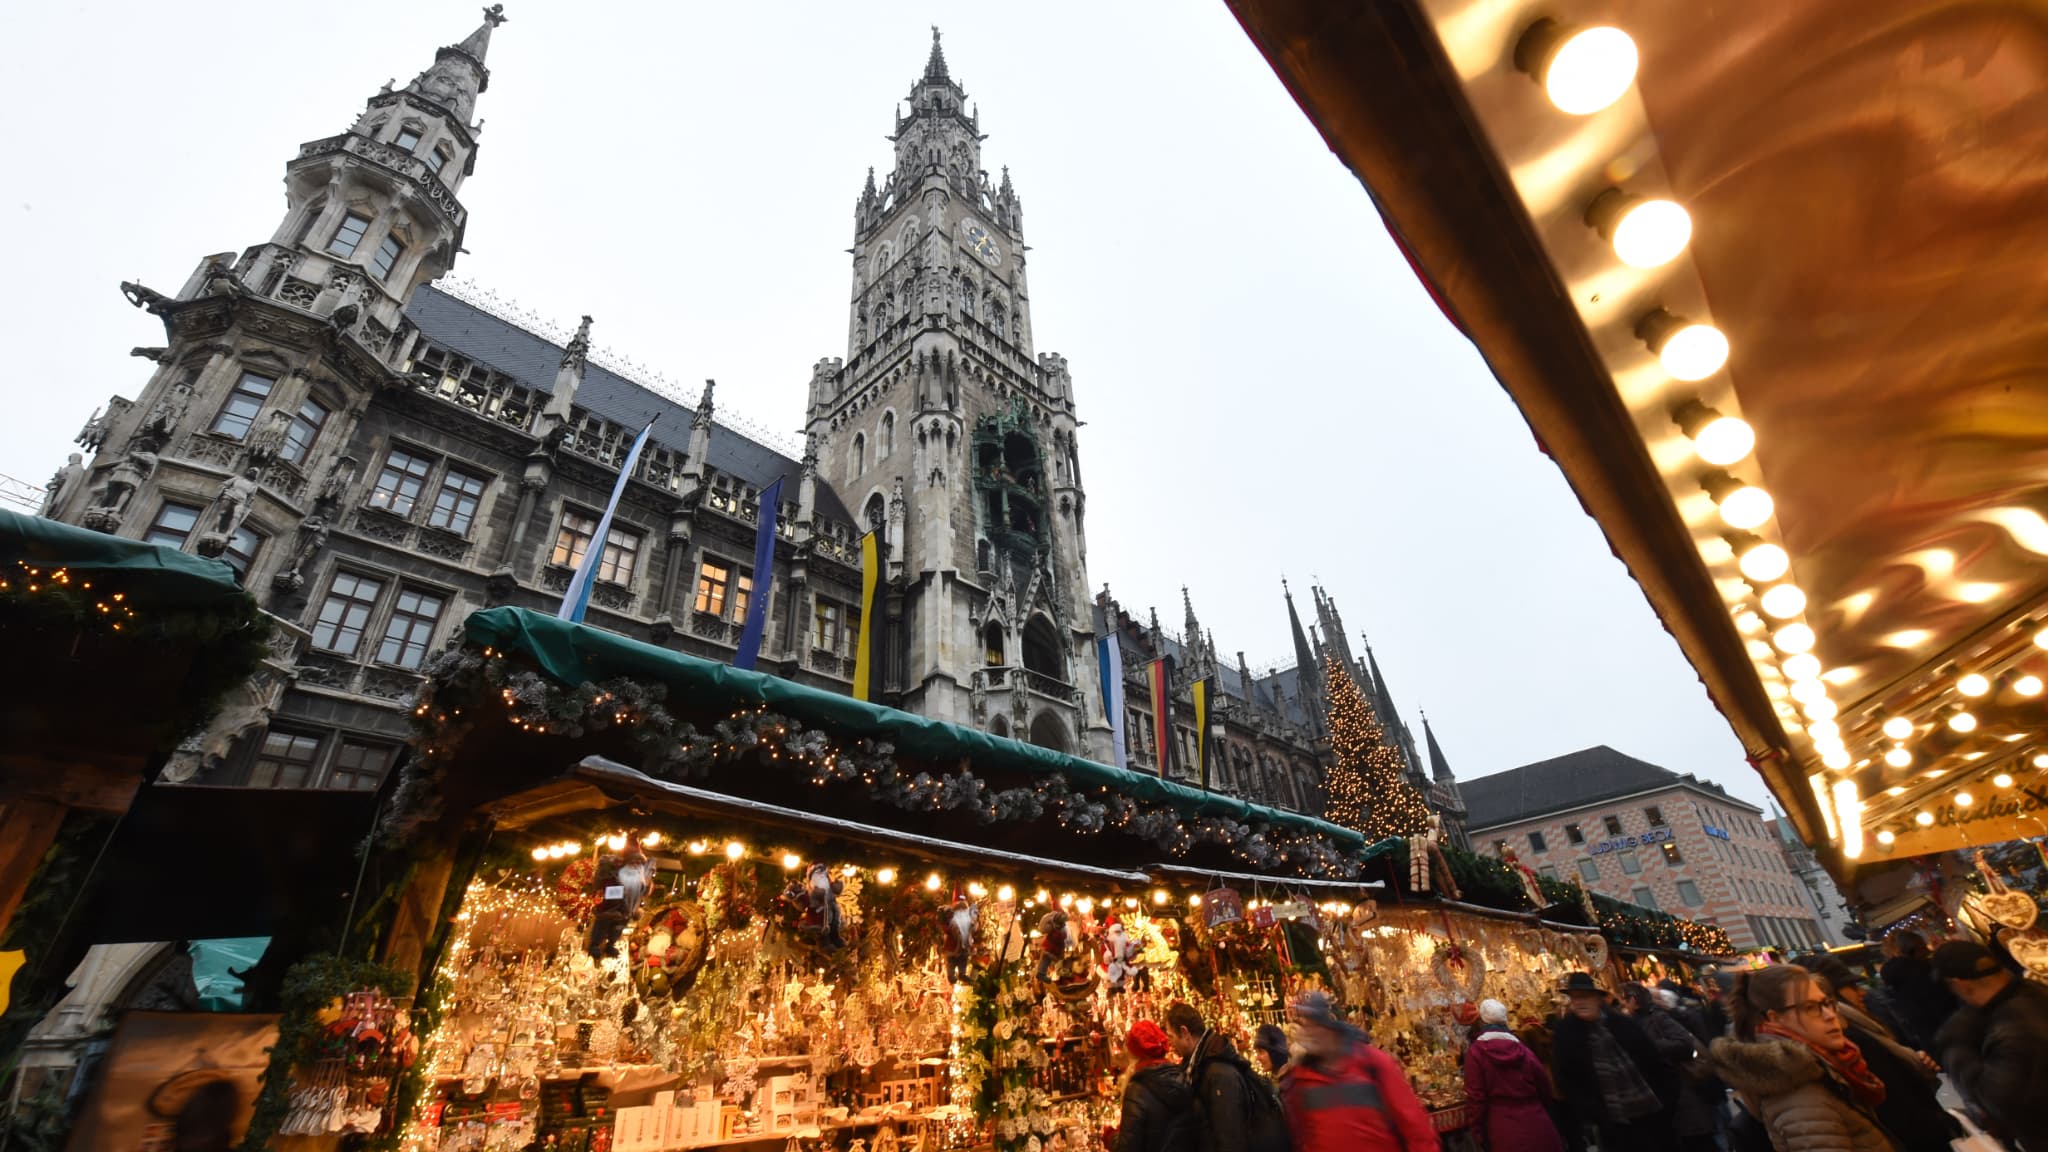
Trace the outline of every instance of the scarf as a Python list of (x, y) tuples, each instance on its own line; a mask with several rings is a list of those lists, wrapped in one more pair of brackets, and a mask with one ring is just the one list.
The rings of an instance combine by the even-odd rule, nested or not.
[(1845, 1082), (1858, 1102), (1867, 1108), (1876, 1108), (1886, 1100), (1886, 1086), (1869, 1068), (1861, 1052), (1854, 1043), (1845, 1040), (1842, 1048), (1832, 1052), (1820, 1048), (1801, 1035), (1778, 1025), (1766, 1023), (1757, 1028), (1759, 1035), (1769, 1035), (1801, 1044)]
[(1662, 1106), (1637, 1066), (1602, 1020), (1586, 1027), (1588, 1052), (1604, 1111), (1611, 1122), (1626, 1124), (1650, 1117), (1661, 1111)]

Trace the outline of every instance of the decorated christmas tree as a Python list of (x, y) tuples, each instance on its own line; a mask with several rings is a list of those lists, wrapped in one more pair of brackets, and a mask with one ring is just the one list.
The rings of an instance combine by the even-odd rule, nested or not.
[(1329, 727), (1335, 763), (1328, 775), (1326, 816), (1333, 822), (1356, 829), (1374, 841), (1390, 836), (1414, 836), (1428, 831), (1430, 814), (1423, 798), (1402, 774), (1399, 755), (1374, 710), (1347, 671), (1334, 661), (1326, 659), (1324, 668)]

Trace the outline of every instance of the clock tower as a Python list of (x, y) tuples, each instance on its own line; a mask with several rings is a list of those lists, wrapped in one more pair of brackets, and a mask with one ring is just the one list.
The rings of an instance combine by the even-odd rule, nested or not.
[(994, 185), (983, 168), (978, 114), (948, 70), (936, 28), (928, 62), (895, 120), (895, 168), (878, 187), (872, 169), (856, 205), (846, 355), (818, 362), (811, 385), (806, 426), (821, 478), (886, 542), (887, 566), (876, 610), (886, 612), (881, 699), (921, 714), (1096, 758), (1110, 755), (1093, 650), (1092, 602), (1085, 570), (1084, 508), (1070, 377), (1063, 356), (1034, 353), (1021, 205), (1006, 169)]

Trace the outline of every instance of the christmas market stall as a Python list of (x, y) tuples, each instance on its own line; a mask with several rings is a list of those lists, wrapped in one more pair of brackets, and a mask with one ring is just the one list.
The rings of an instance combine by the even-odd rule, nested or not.
[(1445, 1128), (1458, 1127), (1463, 1019), (1482, 995), (1502, 999), (1527, 1021), (1546, 1017), (1559, 979), (1608, 958), (1600, 930), (1416, 892), (1395, 874), (1407, 847), (1340, 827), (692, 658), (513, 608), (471, 616), (464, 648), (441, 658), (417, 707), (418, 750), (382, 819), (379, 847), (413, 858), (404, 890), (387, 893), (382, 973), (413, 966), (420, 984), (336, 988), (303, 1028), (289, 1016), (253, 1134), (358, 1131), (403, 1148), (674, 1149), (753, 1144), (868, 1152), (990, 1147), (1017, 1152), (1098, 1148), (1114, 1119), (1124, 1031), (1184, 1000), (1241, 1042), (1306, 988), (1327, 988), (1406, 1068)]
[[(1602, 0), (1391, 0), (1332, 12), (1316, 0), (1228, 0), (1251, 41), (1345, 165), (1448, 320), (1471, 339), (1638, 583), (1792, 822), (1858, 906), (1880, 908), (1897, 863), (2048, 834), (2048, 581), (2048, 482), (2040, 465), (2048, 430), (2040, 344), (2048, 326), (2048, 218), (2039, 155), (2048, 118), (2048, 29), (2029, 6), (1878, 0), (1649, 5)], [(2028, 944), (2048, 975), (2048, 932)]]

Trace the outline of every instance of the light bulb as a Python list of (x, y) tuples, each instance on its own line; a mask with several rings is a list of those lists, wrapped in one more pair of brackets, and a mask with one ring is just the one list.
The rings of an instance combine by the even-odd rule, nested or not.
[(1625, 264), (1638, 268), (1653, 268), (1668, 262), (1680, 253), (1689, 241), (1692, 227), (1690, 216), (1683, 207), (1670, 200), (1652, 199), (1638, 202), (1626, 209), (1614, 225), (1612, 244), (1617, 257)]
[(1961, 695), (1974, 698), (1986, 695), (1991, 689), (1991, 683), (1986, 677), (1978, 673), (1971, 673), (1965, 675), (1958, 680), (1956, 686), (1957, 690)]
[(704, 855), (708, 850), (709, 846), (707, 841), (701, 840), (693, 840), (688, 843), (687, 848), (690, 855)]
[(1127, 909), (1134, 909), (1138, 906), (1139, 902), (1136, 897), (1126, 897), (1123, 902)]
[(2043, 681), (2039, 676), (2028, 674), (2020, 677), (2013, 681), (2012, 688), (2015, 693), (2024, 697), (2032, 697), (2040, 695), (2045, 687)]
[(2048, 769), (2048, 753), (2044, 753), (2033, 756), (2032, 765), (2037, 769)]
[(558, 843), (547, 847), (545, 851), (549, 859), (560, 859), (567, 855), (566, 851), (562, 845)]
[(1751, 546), (1739, 554), (1738, 565), (1744, 577), (1759, 583), (1767, 583), (1783, 576), (1789, 569), (1789, 556), (1783, 548), (1773, 543), (1761, 542)]
[[(1188, 907), (1191, 909), (1200, 907), (1202, 903), (1202, 897), (1198, 894), (1191, 894), (1188, 898)], [(2043, 759), (2048, 759), (2048, 757), (2043, 757)]]
[(1011, 903), (1015, 898), (1015, 889), (1011, 886), (1006, 884), (999, 887), (997, 891), (997, 898), (1000, 903)]
[(942, 886), (943, 882), (941, 877), (938, 873), (934, 872), (929, 874), (925, 881), (925, 886), (928, 891), (938, 891)]
[(2048, 628), (2043, 628), (2035, 633), (2033, 641), (2036, 646), (2041, 648), (2048, 649)]
[(1886, 737), (1895, 741), (1902, 741), (1911, 737), (1916, 729), (1911, 719), (1901, 716), (1895, 716), (1886, 720), (1882, 727), (1882, 732)]
[(968, 891), (971, 896), (978, 899), (987, 895), (987, 890), (984, 885), (978, 882), (971, 882), (968, 886)]
[(1822, 669), (1819, 659), (1809, 652), (1796, 654), (1788, 657), (1783, 661), (1782, 670), (1789, 681), (1818, 681), (1821, 675)]
[(884, 867), (877, 870), (876, 875), (876, 880), (878, 884), (887, 886), (894, 883), (897, 875), (895, 868)]
[(1761, 594), (1760, 603), (1765, 614), (1776, 619), (1787, 619), (1798, 615), (1805, 610), (1807, 598), (1802, 589), (1790, 582), (1770, 586)]
[(1602, 110), (1620, 99), (1634, 80), (1639, 62), (1635, 42), (1624, 32), (1614, 27), (1601, 26), (1570, 32), (1554, 51), (1540, 77), (1550, 100), (1559, 110), (1571, 115), (1585, 115)]
[(622, 851), (626, 845), (628, 839), (624, 833), (613, 833), (605, 839), (605, 846), (612, 851)]
[(2010, 788), (2013, 784), (2013, 779), (2009, 774), (2003, 773), (1999, 773), (1992, 778), (1992, 782), (1994, 786), (2001, 789)]
[(1152, 902), (1156, 905), (1163, 906), (1169, 902), (1169, 895), (1164, 889), (1155, 889), (1152, 893)]
[(1954, 800), (1957, 806), (1962, 807), (1968, 807), (1974, 804), (1974, 796), (1970, 793), (1966, 791), (1959, 791), (1954, 794)]
[(1664, 370), (1674, 378), (1683, 381), (1698, 381), (1713, 375), (1725, 364), (1729, 354), (1729, 344), (1724, 334), (1712, 325), (1701, 323), (1688, 323), (1669, 334), (1656, 352)]
[(1773, 643), (1782, 652), (1793, 655), (1809, 652), (1816, 640), (1813, 630), (1803, 623), (1794, 622), (1783, 626), (1773, 636)]
[(1037, 902), (1041, 904), (1050, 903), (1051, 899), (1050, 892), (1042, 887), (1035, 892), (1034, 897)]
[(1977, 728), (1977, 720), (1972, 714), (1966, 711), (1959, 711), (1949, 717), (1947, 723), (1952, 730), (1959, 733), (1969, 733)]
[(1059, 906), (1062, 908), (1069, 908), (1073, 906), (1076, 898), (1072, 893), (1063, 893), (1059, 899)]
[(1833, 701), (1826, 698), (1821, 698), (1804, 705), (1802, 710), (1809, 719), (1816, 720), (1826, 720), (1833, 719), (1838, 713), (1838, 707)]
[(661, 835), (657, 832), (649, 832), (642, 837), (641, 842), (643, 847), (650, 848), (658, 847), (662, 841)]
[(1906, 768), (1912, 763), (1912, 753), (1902, 746), (1895, 746), (1885, 753), (1885, 763), (1894, 768)]
[(549, 858), (550, 850), (547, 846), (536, 846), (532, 851), (532, 857), (537, 861), (544, 861)]
[(1915, 815), (1915, 822), (1922, 827), (1931, 826), (1935, 819), (1932, 813), (1927, 811), (1921, 811)]
[(1744, 530), (1757, 527), (1769, 520), (1774, 510), (1774, 501), (1764, 489), (1748, 485), (1743, 485), (1732, 490), (1720, 501), (1719, 512), (1723, 521), (1731, 527)]
[(802, 862), (801, 857), (792, 852), (790, 853), (784, 853), (781, 858), (781, 863), (785, 870), (794, 870), (800, 866)]
[(729, 860), (738, 861), (746, 855), (746, 848), (740, 841), (729, 841), (725, 847), (725, 854)]
[(1816, 722), (1809, 725), (1807, 730), (1808, 736), (1817, 743), (1839, 742), (1839, 728), (1836, 722), (1831, 719)]
[(1075, 906), (1077, 911), (1084, 916), (1092, 914), (1095, 904), (1094, 900), (1090, 898), (1084, 897), (1077, 901)]
[(1794, 680), (1790, 686), (1790, 695), (1793, 700), (1803, 704), (1825, 697), (1827, 693), (1826, 685), (1815, 679)]
[(1896, 836), (1891, 830), (1885, 829), (1878, 832), (1875, 838), (1882, 845), (1888, 846), (1894, 843)]
[(1719, 416), (1698, 429), (1694, 437), (1695, 452), (1706, 463), (1718, 466), (1725, 466), (1739, 461), (1749, 455), (1755, 444), (1754, 431), (1747, 422), (1735, 417)]
[(1822, 755), (1822, 763), (1828, 768), (1837, 770), (1848, 767), (1851, 762), (1851, 757), (1845, 748), (1837, 746), (1829, 749)]

